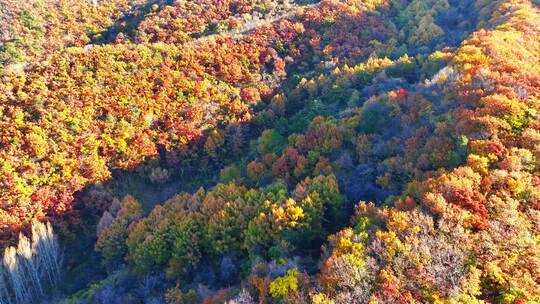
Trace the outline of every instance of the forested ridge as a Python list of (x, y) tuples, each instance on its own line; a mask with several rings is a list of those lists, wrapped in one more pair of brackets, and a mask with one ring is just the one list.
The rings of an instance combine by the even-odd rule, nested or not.
[(235, 304), (262, 303), (492, 303), (515, 304), (540, 303), (540, 3), (528, 0), (345, 0), (295, 1), (249, 0), (26, 1), (0, 0), (0, 246), (5, 250), (0, 265), (0, 303), (224, 303)]

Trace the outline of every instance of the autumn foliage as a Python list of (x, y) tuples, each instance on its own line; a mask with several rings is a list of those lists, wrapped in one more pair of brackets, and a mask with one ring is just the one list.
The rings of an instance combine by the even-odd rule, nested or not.
[[(540, 301), (540, 160), (540, 12), (536, 1), (514, 0), (486, 1), (421, 0), (225, 1), (1, 1), (0, 9), (0, 156), (0, 238), (7, 245), (39, 218), (51, 220), (64, 242), (95, 249), (94, 260), (70, 263), (72, 273), (87, 263), (95, 263), (103, 280), (86, 285), (69, 300), (110, 303), (114, 299), (184, 303), (530, 303)], [(74, 230), (86, 236), (75, 242)]]

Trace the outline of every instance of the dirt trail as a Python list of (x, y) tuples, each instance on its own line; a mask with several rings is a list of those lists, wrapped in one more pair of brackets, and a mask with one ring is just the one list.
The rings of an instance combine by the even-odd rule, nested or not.
[(297, 14), (299, 10), (303, 9), (307, 9), (314, 8), (320, 6), (320, 2), (315, 3), (307, 4), (289, 4), (292, 6), (290, 8), (286, 9), (286, 11), (275, 14), (268, 14), (271, 16), (263, 18), (257, 17), (242, 24), (240, 28), (230, 30), (225, 32), (207, 35), (200, 37), (186, 43), (187, 44), (198, 44), (206, 42), (204, 41), (209, 41), (218, 37), (225, 37), (229, 36), (235, 39), (239, 39), (259, 27), (267, 26), (279, 21), (285, 19), (292, 17)]

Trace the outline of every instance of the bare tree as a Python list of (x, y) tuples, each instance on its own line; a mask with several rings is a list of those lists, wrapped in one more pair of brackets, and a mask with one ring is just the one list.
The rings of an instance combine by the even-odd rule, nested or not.
[(252, 296), (244, 289), (243, 289), (237, 297), (229, 301), (227, 304), (254, 304), (256, 303)]
[(56, 288), (59, 284), (61, 272), (62, 257), (56, 236), (54, 235), (52, 227), (50, 223), (44, 224), (36, 220), (32, 223), (32, 248), (49, 280), (51, 287)]
[(19, 257), (19, 265), (23, 270), (27, 278), (31, 283), (37, 295), (43, 295), (43, 290), (41, 282), (41, 275), (37, 259), (32, 248), (30, 241), (24, 234), (20, 234), (17, 249), (17, 254)]
[(25, 303), (28, 299), (28, 293), (25, 282), (24, 273), (19, 264), (19, 261), (15, 247), (7, 247), (4, 252), (3, 263), (9, 277), (12, 289), (15, 299), (15, 303)]
[(9, 283), (6, 276), (7, 274), (5, 269), (2, 262), (1, 264), (0, 262), (0, 304), (11, 304), (12, 302), (10, 301), (11, 297), (9, 289), (10, 289)]
[(114, 220), (114, 218), (109, 211), (105, 211), (103, 214), (103, 215), (99, 221), (96, 228), (98, 237), (101, 233), (101, 232), (111, 225), (111, 224)]

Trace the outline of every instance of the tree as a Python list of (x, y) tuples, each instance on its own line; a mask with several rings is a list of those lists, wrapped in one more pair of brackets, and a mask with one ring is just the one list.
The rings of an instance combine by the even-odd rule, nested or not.
[(265, 167), (263, 163), (255, 161), (252, 161), (248, 164), (247, 169), (247, 175), (250, 179), (252, 181), (256, 183), (258, 183), (263, 175), (265, 170)]
[(272, 297), (276, 298), (280, 298), (285, 297), (292, 293), (296, 292), (298, 288), (298, 277), (299, 273), (297, 269), (289, 269), (286, 275), (281, 277), (276, 278), (271, 284), (270, 282), (269, 290)]
[(180, 277), (188, 273), (198, 265), (202, 257), (204, 232), (202, 224), (194, 219), (186, 218), (179, 222), (175, 223), (175, 225), (170, 226), (166, 234), (166, 239), (170, 241), (169, 245), (171, 254), (167, 271), (168, 274), (173, 277)]
[(301, 177), (305, 173), (304, 170), (306, 166), (307, 162), (306, 158), (302, 155), (294, 148), (286, 148), (283, 152), (280, 158), (273, 164), (272, 169), (272, 173), (276, 176), (283, 177), (286, 181), (291, 183), (297, 178)]
[(204, 147), (207, 154), (214, 158), (216, 158), (218, 154), (217, 154), (219, 150), (223, 145), (225, 141), (224, 137), (221, 133), (221, 132), (217, 130), (213, 130), (208, 136), (205, 143)]
[(242, 291), (233, 299), (226, 303), (229, 304), (255, 304), (255, 301), (251, 295), (244, 289), (242, 289)]
[(28, 289), (26, 289), (25, 283), (24, 271), (19, 264), (17, 255), (15, 247), (9, 247), (4, 250), (3, 262), (4, 266), (7, 271), (10, 281), (15, 303), (23, 303), (27, 302), (30, 296)]
[(103, 263), (107, 268), (117, 266), (121, 262), (127, 251), (126, 240), (128, 236), (128, 230), (125, 221), (117, 220), (112, 223), (105, 229), (101, 232), (95, 245), (95, 250), (101, 254), (103, 258)]
[(258, 138), (257, 143), (258, 143), (257, 150), (262, 155), (269, 153), (276, 153), (280, 151), (282, 147), (285, 143), (285, 138), (280, 134), (276, 130), (270, 129), (262, 132), (261, 136)]
[(54, 234), (53, 229), (50, 223), (45, 224), (35, 220), (32, 225), (32, 249), (40, 263), (40, 266), (46, 274), (50, 284), (54, 288), (56, 288), (60, 282), (63, 259), (56, 235)]
[(322, 153), (327, 154), (342, 146), (342, 133), (333, 121), (326, 119), (321, 116), (318, 116), (313, 119), (308, 128), (308, 130), (302, 140), (296, 140), (303, 144), (297, 144), (298, 149), (303, 151), (310, 150), (320, 151)]
[(444, 31), (436, 24), (434, 19), (431, 15), (427, 15), (422, 17), (414, 31), (414, 34), (410, 37), (408, 42), (413, 45), (418, 46), (428, 45), (432, 43), (437, 38), (443, 35)]
[(26, 236), (21, 233), (19, 236), (19, 240), (17, 248), (17, 254), (19, 257), (19, 264), (24, 268), (24, 272), (29, 276), (29, 280), (33, 286), (33, 290), (36, 292), (35, 296), (43, 296), (43, 289), (41, 279), (41, 271), (38, 267), (38, 263), (37, 258), (34, 254), (30, 240)]
[[(103, 216), (98, 225), (98, 239), (95, 245), (95, 250), (102, 254), (104, 259), (103, 262), (106, 267), (111, 268), (120, 263), (127, 252), (127, 246), (126, 241), (128, 237), (129, 227), (131, 224), (137, 222), (142, 216), (142, 209), (140, 204), (135, 198), (130, 195), (126, 195), (121, 202), (118, 210), (112, 207), (107, 211), (105, 211)], [(109, 211), (116, 213), (114, 217)]]

